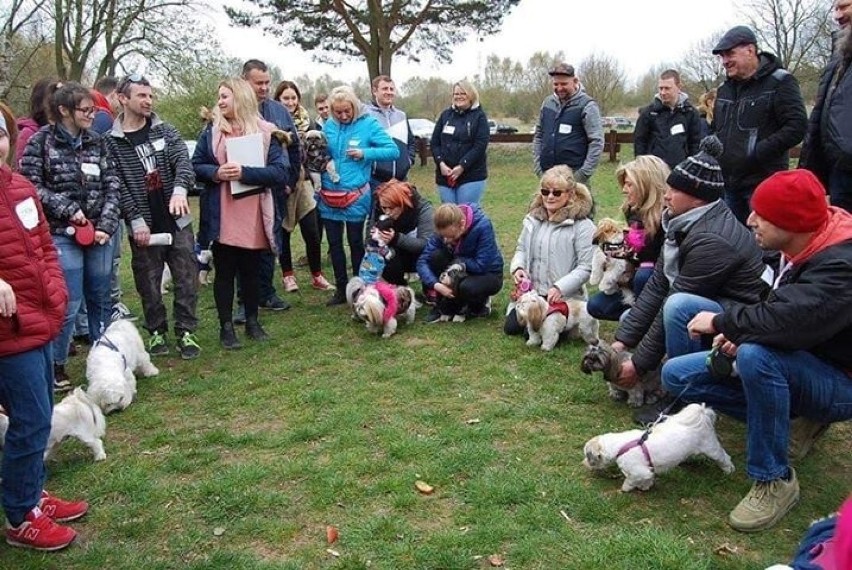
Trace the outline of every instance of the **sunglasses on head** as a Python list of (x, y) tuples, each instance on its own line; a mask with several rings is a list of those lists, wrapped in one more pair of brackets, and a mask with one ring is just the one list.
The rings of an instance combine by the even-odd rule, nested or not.
[(123, 78), (117, 88), (118, 93), (124, 93), (127, 88), (130, 84), (148, 84), (147, 80), (144, 76), (140, 74), (135, 73), (128, 75)]
[(545, 197), (552, 195), (557, 198), (563, 196), (561, 195), (565, 192), (562, 190), (552, 190), (544, 188), (541, 188), (540, 191), (541, 195)]

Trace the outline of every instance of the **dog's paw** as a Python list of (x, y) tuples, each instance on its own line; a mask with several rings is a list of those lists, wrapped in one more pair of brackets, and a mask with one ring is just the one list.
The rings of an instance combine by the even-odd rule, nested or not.
[(99, 453), (94, 456), (94, 460), (97, 462), (98, 461), (104, 461), (106, 458), (107, 457), (105, 453)]
[(452, 322), (460, 323), (465, 322), (466, 318), (465, 315), (457, 314), (452, 317)]
[(337, 183), (340, 181), (340, 176), (336, 173), (330, 176), (332, 182)]

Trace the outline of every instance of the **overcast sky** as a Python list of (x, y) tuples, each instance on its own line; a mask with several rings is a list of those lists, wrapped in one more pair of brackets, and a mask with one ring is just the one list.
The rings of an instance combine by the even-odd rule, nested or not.
[[(605, 52), (617, 58), (631, 78), (635, 78), (662, 61), (676, 62), (691, 45), (718, 30), (723, 30), (744, 22), (731, 0), (521, 0), (520, 4), (505, 18), (501, 32), (478, 41), (475, 37), (454, 49), (452, 64), (437, 64), (432, 59), (415, 64), (399, 58), (394, 61), (392, 71), (398, 85), (415, 76), (438, 76), (455, 79), (480, 73), (487, 56), (493, 53), (501, 57), (510, 57), (523, 63), (536, 51), (564, 52), (569, 63), (578, 63), (592, 52)], [(223, 13), (214, 20), (227, 54), (241, 59), (258, 58), (279, 66), (287, 78), (305, 74), (314, 77), (327, 73), (347, 82), (366, 75), (367, 67), (363, 61), (345, 61), (338, 66), (315, 63), (309, 54), (294, 46), (285, 47), (255, 31), (230, 27)]]

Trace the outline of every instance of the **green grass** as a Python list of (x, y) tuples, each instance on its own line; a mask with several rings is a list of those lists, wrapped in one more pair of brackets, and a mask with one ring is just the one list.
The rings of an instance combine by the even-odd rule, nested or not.
[[(219, 349), (211, 287), (200, 296), (202, 359), (185, 363), (173, 355), (156, 361), (162, 374), (139, 382), (138, 400), (128, 410), (108, 417), (107, 460), (95, 465), (83, 445), (67, 441), (50, 464), (49, 489), (63, 496), (88, 498), (91, 514), (73, 525), (83, 538), (66, 552), (46, 556), (0, 546), (1, 568), (220, 569), (476, 569), (488, 567), (487, 556), (497, 553), (514, 569), (746, 569), (788, 559), (810, 521), (836, 508), (850, 488), (849, 423), (831, 430), (812, 456), (797, 466), (802, 486), (802, 502), (773, 530), (753, 535), (738, 534), (724, 524), (728, 513), (750, 487), (744, 472), (744, 428), (726, 417), (719, 421), (719, 434), (739, 470), (727, 478), (710, 461), (694, 460), (661, 477), (648, 493), (619, 493), (620, 478), (593, 477), (581, 467), (582, 444), (594, 434), (631, 428), (630, 410), (609, 400), (601, 380), (580, 374), (581, 344), (561, 345), (550, 354), (526, 347), (521, 339), (503, 336), (501, 316), (461, 324), (401, 326), (398, 335), (384, 341), (350, 319), (345, 309), (324, 307), (328, 294), (314, 292), (300, 271), (301, 294), (289, 296), (293, 310), (260, 315), (274, 341), (227, 354)], [(491, 173), (484, 205), (494, 221), (506, 260), (511, 257), (522, 217), (536, 186), (528, 150), (504, 146), (490, 150)], [(621, 198), (614, 182), (614, 165), (603, 164), (593, 180), (601, 214), (617, 216)], [(437, 202), (431, 168), (415, 168), (413, 177), (421, 189)], [(122, 260), (126, 299), (137, 313), (141, 310), (130, 279), (129, 254)], [(326, 524), (339, 527), (338, 558), (327, 552)], [(420, 495), (412, 486), (419, 478), (436, 487), (433, 495)], [(70, 370), (82, 379), (83, 358), (76, 357)], [(496, 300), (498, 315), (505, 306), (506, 290)]]

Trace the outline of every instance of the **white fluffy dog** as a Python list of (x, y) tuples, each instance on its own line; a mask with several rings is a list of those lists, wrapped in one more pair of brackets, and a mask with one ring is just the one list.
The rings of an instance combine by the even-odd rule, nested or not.
[(126, 409), (133, 400), (136, 393), (136, 379), (134, 372), (139, 371), (146, 377), (155, 376), (160, 372), (152, 363), (141, 336), (131, 321), (119, 320), (112, 323), (97, 342), (92, 347), (87, 358), (86, 376), (88, 381), (88, 396), (106, 413)]
[(579, 335), (589, 344), (598, 343), (599, 322), (588, 314), (585, 301), (569, 299), (565, 301), (568, 312), (567, 316), (555, 307), (551, 307), (545, 298), (533, 290), (525, 293), (518, 299), (515, 305), (518, 323), (527, 328), (529, 338), (526, 344), (530, 346), (541, 346), (541, 350), (546, 351), (552, 350), (558, 341), (561, 333), (566, 331), (573, 336)]
[(361, 294), (357, 297), (354, 307), (356, 316), (365, 322), (367, 330), (373, 333), (381, 332), (383, 338), (388, 338), (396, 332), (398, 324), (397, 317), (404, 317), (407, 324), (414, 323), (416, 307), (414, 300), (414, 292), (410, 287), (396, 286), (380, 281), (374, 285), (366, 286)]
[(702, 454), (715, 461), (726, 474), (734, 473), (734, 465), (718, 439), (714, 427), (716, 416), (714, 411), (702, 404), (690, 404), (681, 411), (650, 427), (643, 441), (646, 431), (636, 429), (618, 433), (610, 433), (594, 437), (585, 444), (583, 465), (591, 470), (598, 471), (605, 469), (614, 462), (625, 476), (621, 491), (628, 492), (637, 489), (645, 491), (653, 487), (655, 474), (665, 473), (678, 465), (690, 456)]
[(632, 305), (635, 301), (635, 295), (628, 285), (632, 268), (631, 264), (625, 259), (611, 256), (615, 251), (623, 249), (624, 241), (624, 230), (616, 221), (609, 218), (604, 218), (599, 221), (594, 236), (594, 242), (599, 246), (594, 249), (591, 274), (589, 284), (598, 287), (599, 291), (611, 296), (621, 290), (624, 305)]
[(105, 435), (106, 423), (104, 415), (100, 408), (91, 400), (82, 388), (78, 387), (54, 407), (51, 424), (51, 430), (44, 456), (47, 460), (52, 454), (56, 445), (68, 437), (76, 438), (89, 447), (93, 454), (95, 462), (107, 459), (101, 438)]

